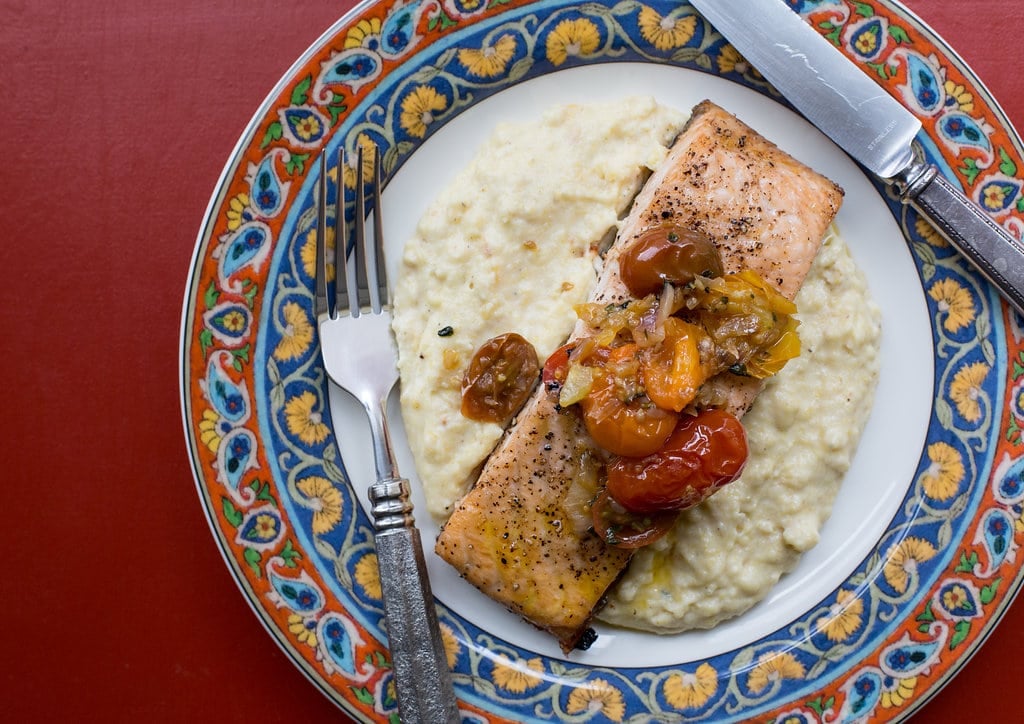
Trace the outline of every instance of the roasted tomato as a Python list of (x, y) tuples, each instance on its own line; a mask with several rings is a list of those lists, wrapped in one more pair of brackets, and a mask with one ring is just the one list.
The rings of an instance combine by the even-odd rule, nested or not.
[(575, 345), (570, 343), (560, 347), (553, 352), (546, 361), (542, 370), (542, 380), (545, 386), (549, 389), (555, 389), (565, 382), (566, 376), (570, 361), (570, 355)]
[(464, 416), (473, 420), (506, 424), (526, 401), (537, 383), (540, 367), (535, 349), (525, 338), (515, 333), (507, 333), (488, 340), (476, 352), (463, 378), (461, 411)]
[(659, 450), (674, 430), (678, 417), (676, 413), (657, 407), (642, 391), (638, 350), (634, 343), (611, 349), (600, 367), (595, 368), (589, 391), (579, 403), (587, 430), (600, 447), (615, 455), (641, 457)]
[(799, 356), (801, 349), (801, 342), (797, 332), (798, 322), (794, 317), (787, 317), (780, 326), (781, 336), (775, 342), (753, 356), (743, 366), (741, 371), (747, 375), (761, 380), (779, 373), (789, 360)]
[(703, 329), (675, 317), (670, 317), (664, 321), (664, 339), (659, 345), (643, 350), (642, 378), (647, 395), (659, 407), (680, 412), (695, 399), (699, 387), (710, 377), (713, 370), (701, 362), (700, 342), (708, 338)]
[(614, 499), (628, 511), (639, 514), (681, 510), (699, 503), (723, 486), (737, 478), (745, 465), (748, 452), (745, 432), (739, 420), (728, 412), (712, 408), (693, 416), (685, 416), (664, 446), (656, 452), (640, 458), (620, 457), (609, 464), (607, 470), (607, 490)]
[(629, 512), (619, 504), (603, 489), (597, 496), (591, 505), (594, 532), (608, 545), (620, 548), (633, 549), (649, 545), (665, 535), (677, 518), (677, 513), (673, 511), (651, 514), (637, 514)]
[(717, 277), (723, 275), (723, 266), (717, 249), (708, 237), (700, 231), (669, 225), (660, 225), (646, 230), (626, 249), (619, 259), (620, 273), (623, 282), (633, 295), (639, 298), (659, 291), (666, 281), (678, 285), (686, 285), (698, 276)]
[(800, 344), (797, 332), (796, 306), (756, 273), (747, 268), (737, 273), (709, 281), (693, 299), (693, 311), (699, 318), (702, 326), (714, 341), (723, 368), (733, 367), (735, 372), (759, 378), (768, 377), (782, 369), (786, 362), (800, 353)]

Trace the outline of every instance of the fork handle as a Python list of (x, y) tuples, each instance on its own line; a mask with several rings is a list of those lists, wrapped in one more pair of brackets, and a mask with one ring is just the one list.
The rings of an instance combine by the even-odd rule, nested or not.
[(375, 537), (385, 615), (400, 717), (403, 722), (458, 723), (460, 718), (426, 568), (420, 535), (413, 518), (408, 481), (399, 478), (381, 481), (371, 486), (369, 492), (375, 528)]

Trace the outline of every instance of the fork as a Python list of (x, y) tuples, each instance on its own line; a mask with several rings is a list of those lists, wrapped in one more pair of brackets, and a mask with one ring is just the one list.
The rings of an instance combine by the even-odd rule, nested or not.
[(460, 717), (428, 579), (420, 535), (413, 518), (409, 482), (399, 476), (386, 419), (387, 398), (398, 380), (395, 345), (391, 331), (391, 306), (383, 249), (380, 154), (374, 145), (371, 190), (373, 225), (373, 244), (367, 244), (364, 148), (358, 147), (353, 252), (349, 254), (344, 209), (344, 151), (339, 151), (335, 204), (335, 295), (327, 295), (327, 153), (320, 155), (317, 207), (317, 253), (315, 283), (315, 313), (319, 322), (321, 351), (328, 377), (361, 402), (369, 418), (377, 482), (369, 488), (387, 631), (400, 718), (404, 722), (459, 722)]

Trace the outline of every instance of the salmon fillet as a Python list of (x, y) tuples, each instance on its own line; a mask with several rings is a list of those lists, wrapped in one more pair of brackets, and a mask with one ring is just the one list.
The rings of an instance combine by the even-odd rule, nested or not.
[[(457, 504), (437, 539), (436, 552), (481, 591), (556, 637), (565, 653), (576, 646), (609, 587), (616, 582), (630, 560), (631, 551), (608, 546), (592, 531), (588, 504), (595, 494), (606, 456), (588, 435), (579, 413), (557, 406), (557, 394), (539, 386), (486, 462), (476, 483)], [(606, 256), (590, 300), (600, 303), (619, 302), (631, 298), (619, 276), (618, 257), (645, 229), (668, 222), (703, 231), (718, 247), (726, 274), (750, 267), (791, 300), (796, 294), (842, 201), (840, 187), (791, 157), (730, 114), (707, 100), (694, 107), (690, 120), (665, 159), (643, 186)], [(717, 404), (740, 416), (749, 408), (763, 383), (725, 372), (708, 381)], [(592, 331), (580, 320), (570, 339), (583, 337)]]

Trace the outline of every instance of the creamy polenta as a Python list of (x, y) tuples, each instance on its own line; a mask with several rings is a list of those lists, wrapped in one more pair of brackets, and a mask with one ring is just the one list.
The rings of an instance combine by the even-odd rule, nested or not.
[[(646, 97), (614, 103), (556, 107), (535, 123), (500, 126), (466, 169), (437, 197), (406, 246), (396, 286), (394, 322), (402, 381), (401, 406), (412, 451), (432, 515), (445, 516), (460, 498), (503, 433), (501, 425), (471, 421), (460, 414), (462, 376), (475, 350), (491, 336), (516, 331), (534, 344), (542, 362), (568, 335), (577, 319), (572, 306), (585, 301), (594, 282), (600, 241), (616, 228), (648, 170), (660, 163), (687, 117)], [(880, 320), (864, 280), (841, 237), (829, 234), (797, 299), (803, 353), (770, 382), (743, 420), (751, 453), (742, 478), (683, 515), (673, 532), (637, 554), (598, 617), (610, 623), (664, 633), (712, 626), (753, 606), (817, 541), (870, 412), (879, 364)]]
[(650, 170), (664, 160), (669, 145), (685, 122), (686, 116), (644, 97), (613, 103), (557, 106), (535, 122), (499, 125), (468, 166), (438, 195), (406, 244), (396, 284), (393, 323), (398, 345), (402, 412), (411, 449), (432, 515), (443, 516), (468, 488), (477, 470), (504, 433), (500, 424), (472, 421), (460, 414), (462, 375), (478, 346), (493, 336), (514, 330), (532, 343), (542, 361), (566, 339), (576, 319), (572, 306), (585, 301), (594, 281), (600, 243), (617, 225)]

